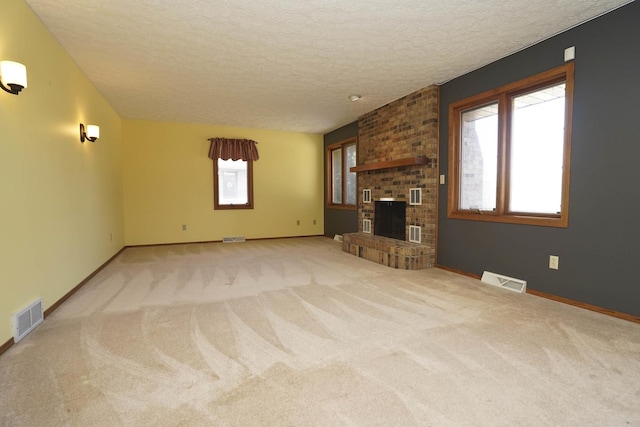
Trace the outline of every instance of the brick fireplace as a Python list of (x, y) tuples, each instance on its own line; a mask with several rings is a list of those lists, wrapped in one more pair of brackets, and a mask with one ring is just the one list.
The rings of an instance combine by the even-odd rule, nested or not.
[[(343, 250), (357, 256), (392, 267), (406, 269), (418, 269), (432, 267), (435, 261), (437, 207), (438, 109), (438, 87), (433, 85), (415, 92), (366, 114), (359, 118), (358, 163), (354, 169), (357, 173), (358, 191), (358, 214), (359, 232), (343, 235)], [(406, 202), (405, 240), (377, 236), (373, 235), (375, 220), (375, 202), (382, 199)], [(421, 204), (410, 204), (410, 189), (421, 189)], [(363, 202), (363, 190), (370, 190), (370, 203)], [(370, 221), (370, 233), (363, 226), (366, 220)], [(413, 240), (419, 240), (419, 243), (409, 242), (410, 232)]]

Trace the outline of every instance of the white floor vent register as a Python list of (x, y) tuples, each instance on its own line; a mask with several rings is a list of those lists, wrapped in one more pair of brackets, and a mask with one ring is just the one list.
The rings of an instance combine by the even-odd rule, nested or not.
[(246, 240), (244, 236), (233, 236), (231, 237), (223, 237), (223, 243), (230, 243), (245, 242)]
[(481, 280), (484, 283), (503, 288), (520, 293), (524, 293), (526, 290), (526, 281), (490, 272), (484, 270)]
[(39, 298), (27, 307), (16, 314), (13, 317), (14, 342), (17, 343), (22, 339), (43, 321), (43, 316), (42, 299)]

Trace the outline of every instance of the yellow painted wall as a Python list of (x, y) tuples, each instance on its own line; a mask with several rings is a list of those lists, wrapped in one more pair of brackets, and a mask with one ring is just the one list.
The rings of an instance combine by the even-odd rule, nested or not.
[[(0, 60), (13, 60), (27, 65), (28, 86), (18, 97), (0, 90), (0, 345), (12, 338), (11, 316), (39, 296), (47, 309), (124, 246), (124, 230), (121, 161), (121, 119), (96, 90), (23, 0), (3, 0), (0, 16)], [(99, 124), (102, 137), (95, 143), (79, 143), (79, 122)]]
[[(323, 135), (215, 126), (132, 120), (123, 120), (125, 234), (127, 245), (206, 241), (216, 241), (228, 236), (244, 236), (249, 239), (323, 234)], [(254, 163), (254, 210), (213, 210), (213, 163), (207, 156), (210, 137), (245, 138), (257, 141), (260, 159)], [(187, 224), (187, 231), (182, 230), (182, 224)]]

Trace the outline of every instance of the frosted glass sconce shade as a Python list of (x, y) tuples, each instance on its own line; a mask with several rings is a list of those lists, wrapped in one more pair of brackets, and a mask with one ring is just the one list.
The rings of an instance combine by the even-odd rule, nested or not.
[(81, 142), (88, 140), (94, 143), (98, 139), (100, 135), (100, 131), (99, 126), (95, 125), (89, 125), (85, 127), (81, 122), (80, 127), (80, 138)]
[(0, 87), (7, 92), (16, 95), (23, 89), (27, 87), (27, 80), (26, 67), (21, 63), (10, 61), (0, 61)]

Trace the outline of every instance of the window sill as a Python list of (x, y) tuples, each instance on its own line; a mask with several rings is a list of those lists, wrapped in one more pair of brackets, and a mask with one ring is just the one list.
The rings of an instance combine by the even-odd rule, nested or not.
[(253, 209), (253, 205), (249, 204), (241, 204), (235, 205), (231, 204), (227, 205), (219, 205), (217, 203), (214, 207), (215, 210), (227, 210), (248, 209)]
[(540, 226), (563, 228), (568, 228), (568, 218), (559, 217), (555, 218), (551, 217), (544, 217), (520, 215), (498, 215), (490, 213), (476, 213), (455, 212), (447, 214), (448, 219), (455, 219), (501, 223), (516, 224)]

